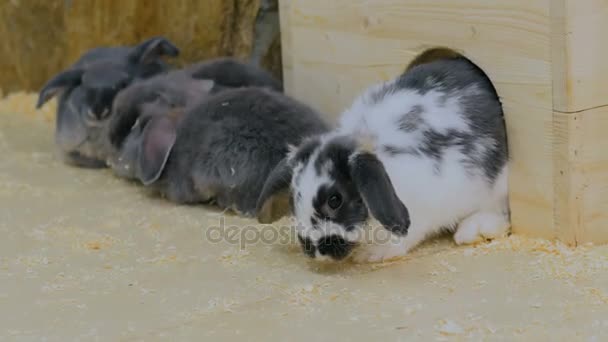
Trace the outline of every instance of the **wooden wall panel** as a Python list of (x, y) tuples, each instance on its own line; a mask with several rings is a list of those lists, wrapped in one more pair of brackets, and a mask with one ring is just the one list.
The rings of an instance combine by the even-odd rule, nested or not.
[(554, 46), (556, 69), (554, 74), (556, 78), (554, 103), (556, 111), (567, 113), (579, 112), (608, 105), (608, 88), (605, 83), (608, 76), (608, 46), (607, 42), (608, 26), (608, 1), (602, 0), (551, 0), (554, 23), (553, 27), (556, 37)]
[(608, 242), (608, 133), (608, 109), (600, 108), (573, 114), (556, 112), (556, 155), (555, 172), (556, 191), (555, 202), (555, 223), (559, 238), (563, 241), (573, 244), (588, 243), (586, 242), (603, 243)]
[(554, 123), (554, 222), (558, 238), (571, 244), (576, 244), (589, 242), (602, 243), (608, 242), (608, 133), (608, 89), (605, 85), (605, 80), (608, 76), (608, 44), (604, 43), (608, 27), (608, 2), (592, 0), (552, 0), (551, 5), (552, 29), (552, 59)]

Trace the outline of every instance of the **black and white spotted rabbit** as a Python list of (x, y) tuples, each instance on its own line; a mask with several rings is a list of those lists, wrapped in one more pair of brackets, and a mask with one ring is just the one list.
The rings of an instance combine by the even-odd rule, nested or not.
[[(421, 58), (396, 79), (370, 87), (342, 115), (337, 128), (331, 132), (309, 139), (293, 150), (272, 172), (258, 201), (258, 220), (266, 224), (286, 214), (272, 209), (281, 207), (276, 203), (293, 201), (292, 208), (298, 222), (297, 232), (305, 253), (313, 258), (339, 260), (352, 255), (356, 261), (380, 261), (404, 255), (427, 237), (447, 228), (453, 230), (455, 243), (462, 244), (505, 235), (510, 228), (507, 195), (507, 142), (501, 102), (491, 82), (484, 72), (468, 59), (458, 54), (436, 58), (427, 52), (428, 60)], [(373, 218), (390, 233), (391, 241), (368, 241), (362, 232), (373, 230)]]

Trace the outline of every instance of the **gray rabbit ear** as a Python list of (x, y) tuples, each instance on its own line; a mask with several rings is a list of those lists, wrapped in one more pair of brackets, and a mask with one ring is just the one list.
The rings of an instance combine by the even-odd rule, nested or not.
[(263, 187), (257, 202), (257, 218), (259, 223), (271, 223), (278, 220), (290, 212), (290, 186), (293, 172), (286, 157), (278, 163), (268, 177)]
[(388, 230), (399, 235), (406, 235), (410, 224), (410, 220), (408, 211), (397, 195), (390, 179), (382, 163), (374, 154), (367, 152), (359, 152), (351, 157), (349, 165), (351, 177), (372, 215)]
[(138, 177), (144, 185), (149, 185), (156, 181), (160, 177), (168, 159), (177, 137), (176, 126), (176, 122), (167, 116), (161, 115), (153, 118), (147, 123), (142, 134), (138, 164), (139, 168)]
[(37, 110), (38, 109), (49, 100), (65, 89), (74, 87), (81, 83), (81, 77), (84, 71), (81, 69), (71, 69), (60, 73), (47, 82), (44, 86), (39, 93), (39, 97), (36, 106)]
[[(58, 146), (65, 151), (70, 151), (75, 149), (87, 139), (87, 128), (84, 123), (80, 114), (77, 103), (80, 99), (76, 96), (72, 96), (73, 92), (67, 99), (67, 105), (60, 107), (60, 109), (57, 113), (56, 122), (55, 140)], [(77, 89), (73, 91), (76, 92), (81, 89)]]
[(130, 55), (130, 60), (135, 63), (141, 63), (143, 64), (153, 62), (162, 56), (175, 57), (179, 56), (179, 49), (172, 43), (164, 37), (154, 37), (145, 41), (134, 47)]
[(192, 84), (191, 88), (195, 90), (197, 94), (206, 94), (211, 92), (215, 85), (215, 81), (211, 79), (192, 79)]

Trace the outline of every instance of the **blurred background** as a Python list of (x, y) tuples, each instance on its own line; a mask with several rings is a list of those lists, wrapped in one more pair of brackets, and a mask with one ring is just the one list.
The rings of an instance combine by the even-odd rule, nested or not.
[(0, 0), (0, 75), (0, 90), (5, 94), (15, 91), (37, 91), (51, 77), (77, 60), (80, 55), (90, 48), (102, 46), (135, 44), (151, 36), (162, 35), (174, 42), (181, 50), (180, 57), (168, 62), (181, 65), (217, 56), (233, 56), (258, 62), (281, 79), (281, 54), (277, 0), (53, 0)]

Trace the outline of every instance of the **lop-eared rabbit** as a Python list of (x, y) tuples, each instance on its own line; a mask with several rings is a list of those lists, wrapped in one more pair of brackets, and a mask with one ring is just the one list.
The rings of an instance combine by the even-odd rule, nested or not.
[(266, 183), (258, 203), (258, 220), (267, 224), (288, 213), (282, 210), (290, 200), (297, 220), (298, 236), (305, 254), (316, 259), (341, 260), (351, 256), (357, 261), (380, 261), (404, 255), (427, 237), (445, 229), (453, 231), (455, 243), (462, 244), (501, 236), (507, 233), (510, 226), (507, 199), (507, 144), (502, 105), (490, 80), (481, 69), (468, 59), (449, 49), (434, 49), (425, 52), (411, 63), (403, 74), (393, 80), (375, 85), (364, 91), (342, 115), (338, 127), (329, 133), (308, 139), (295, 149), (273, 170)]
[(173, 70), (132, 84), (117, 96), (113, 108), (112, 118), (108, 121), (108, 133), (110, 142), (114, 148), (119, 148), (137, 120), (147, 109), (158, 113), (163, 112), (184, 111), (195, 104), (202, 101), (210, 94), (214, 94), (229, 89), (248, 87), (256, 87), (272, 89), (278, 92), (282, 91), (282, 84), (266, 70), (257, 65), (230, 57), (221, 57), (193, 64), (180, 69)]
[(143, 79), (167, 70), (168, 66), (161, 60), (163, 56), (176, 57), (180, 50), (164, 37), (154, 37), (134, 46), (100, 47), (92, 49), (83, 54), (72, 66), (53, 77), (41, 89), (36, 106), (39, 108), (56, 95), (60, 95), (57, 107), (55, 141), (66, 162), (77, 166), (94, 168), (105, 167), (105, 160), (99, 153), (98, 146), (103, 138), (101, 128), (110, 114), (113, 100), (117, 93), (136, 79)]
[(209, 96), (192, 107), (179, 107), (175, 109), (164, 99), (146, 103), (141, 109), (139, 118), (121, 144), (115, 147), (112, 165), (120, 176), (135, 179), (158, 192), (171, 201), (179, 203), (215, 203), (221, 208), (230, 209), (242, 215), (252, 217), (256, 215), (256, 204), (267, 177), (288, 152), (288, 145), (298, 145), (305, 137), (317, 135), (328, 131), (328, 126), (318, 113), (308, 106), (274, 90), (260, 87), (227, 89)]

